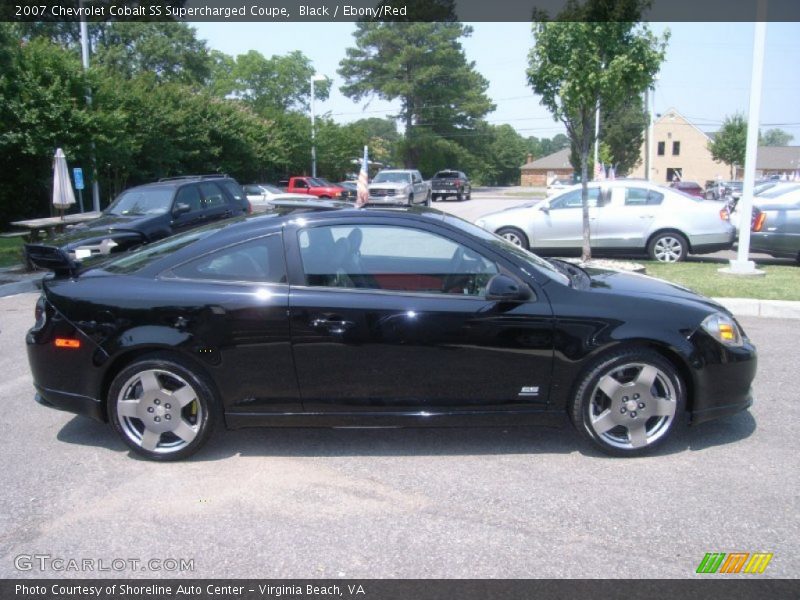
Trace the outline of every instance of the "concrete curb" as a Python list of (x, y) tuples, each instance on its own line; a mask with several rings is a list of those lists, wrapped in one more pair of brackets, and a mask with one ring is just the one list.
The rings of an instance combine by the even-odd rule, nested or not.
[(724, 306), (736, 316), (749, 316), (769, 318), (794, 319), (800, 319), (800, 302), (796, 301), (764, 300), (741, 298), (713, 298), (713, 300)]

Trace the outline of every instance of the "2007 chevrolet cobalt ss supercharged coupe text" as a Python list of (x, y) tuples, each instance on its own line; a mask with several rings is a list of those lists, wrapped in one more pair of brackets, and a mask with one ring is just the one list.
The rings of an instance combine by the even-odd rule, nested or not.
[(755, 349), (731, 314), (713, 301), (666, 282), (634, 274), (580, 268), (554, 260), (548, 262), (474, 225), (429, 209), (358, 209), (332, 202), (306, 201), (282, 204), (272, 213), (219, 223), (176, 236), (84, 270), (57, 248), (38, 247), (31, 258), (56, 272), (46, 280), (26, 344), (39, 403), (108, 421), (134, 451), (155, 460), (179, 459), (197, 451), (216, 426), (402, 426), (550, 424), (571, 420), (579, 431), (607, 453), (637, 456), (664, 441), (687, 410), (695, 423), (748, 408), (756, 365)]

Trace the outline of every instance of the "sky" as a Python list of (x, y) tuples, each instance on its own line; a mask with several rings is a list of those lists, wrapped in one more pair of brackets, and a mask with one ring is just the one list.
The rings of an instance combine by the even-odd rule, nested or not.
[[(739, 112), (747, 116), (749, 109), (754, 23), (652, 23), (651, 30), (660, 35), (668, 28), (671, 35), (652, 99), (654, 113), (661, 114), (673, 107), (705, 132), (717, 131), (726, 116)], [(354, 45), (354, 23), (329, 23), (191, 23), (210, 47), (234, 56), (255, 49), (267, 57), (299, 50), (310, 58), (318, 73), (333, 78), (333, 88), (329, 100), (316, 102), (316, 114), (328, 114), (338, 122), (347, 122), (368, 117), (382, 117), (395, 113), (399, 104), (378, 100), (356, 103), (343, 96), (338, 89), (343, 82), (336, 72), (348, 46)], [(476, 68), (490, 83), (488, 94), (498, 108), (486, 118), (493, 124), (509, 123), (523, 136), (551, 137), (565, 130), (555, 121), (526, 84), (527, 55), (533, 43), (530, 23), (471, 23), (473, 35), (461, 40), (468, 60), (474, 61)], [(780, 128), (795, 136), (789, 144), (800, 145), (800, 23), (767, 23), (760, 119), (760, 129)]]

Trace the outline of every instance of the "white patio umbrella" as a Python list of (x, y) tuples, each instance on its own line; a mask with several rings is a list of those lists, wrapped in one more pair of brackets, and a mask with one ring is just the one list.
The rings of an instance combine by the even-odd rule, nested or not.
[(62, 149), (58, 148), (54, 156), (53, 167), (53, 205), (60, 210), (62, 219), (65, 211), (68, 207), (76, 202), (71, 180), (65, 155)]

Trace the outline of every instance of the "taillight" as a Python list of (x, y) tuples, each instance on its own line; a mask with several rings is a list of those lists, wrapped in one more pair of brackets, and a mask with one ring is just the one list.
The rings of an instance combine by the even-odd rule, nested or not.
[(752, 226), (752, 231), (757, 232), (761, 232), (766, 220), (766, 212), (759, 212), (755, 217)]
[(33, 329), (36, 330), (40, 330), (45, 324), (47, 315), (46, 314), (46, 300), (43, 294), (42, 296), (39, 297), (35, 306), (35, 323)]
[(719, 214), (720, 219), (724, 221), (730, 221), (730, 214), (727, 208), (722, 208), (724, 209), (720, 209)]

